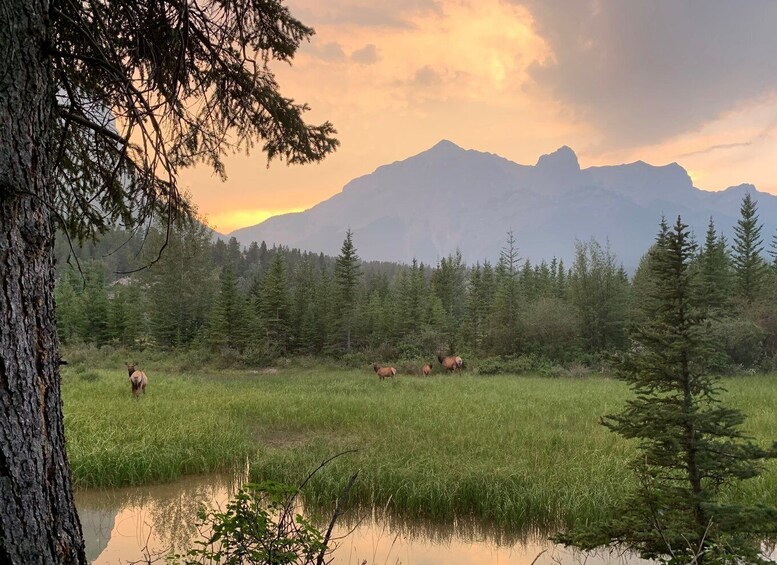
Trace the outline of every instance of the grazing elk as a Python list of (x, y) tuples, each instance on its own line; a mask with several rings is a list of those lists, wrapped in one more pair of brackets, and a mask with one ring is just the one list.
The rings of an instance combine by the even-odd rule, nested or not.
[(461, 357), (457, 356), (450, 356), (442, 357), (438, 352), (437, 358), (442, 367), (451, 373), (456, 371), (456, 370), (460, 371), (463, 365), (463, 361)]
[(374, 363), (372, 366), (374, 370), (378, 376), (380, 380), (390, 377), (394, 377), (396, 374), (396, 369), (393, 367), (381, 367)]
[(133, 396), (137, 399), (141, 392), (145, 395), (145, 389), (147, 385), (148, 381), (146, 374), (142, 371), (136, 369), (136, 363), (125, 363), (128, 370), (129, 380), (131, 384)]
[(425, 363), (422, 368), (422, 374), (425, 376), (429, 376), (430, 372), (431, 374), (432, 367), (430, 363)]

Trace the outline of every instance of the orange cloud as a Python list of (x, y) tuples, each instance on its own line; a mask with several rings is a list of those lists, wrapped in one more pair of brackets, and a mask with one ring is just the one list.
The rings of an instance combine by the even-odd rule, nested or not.
[[(570, 99), (577, 84), (585, 84), (594, 94), (599, 92), (596, 74), (609, 68), (604, 63), (637, 58), (636, 38), (618, 35), (618, 26), (606, 27), (610, 3), (602, 2), (599, 13), (570, 17), (565, 8), (552, 8), (551, 4), (497, 0), (403, 0), (382, 4), (367, 0), (289, 0), (290, 10), (318, 32), (311, 43), (301, 46), (292, 67), (280, 66), (275, 70), (284, 95), (310, 104), (310, 122), (333, 121), (342, 146), (321, 164), (298, 167), (275, 163), (268, 169), (263, 154), (235, 155), (226, 159), (228, 181), (223, 184), (202, 166), (183, 173), (180, 179), (201, 209), (222, 232), (258, 222), (269, 214), (308, 208), (340, 191), (347, 182), (382, 165), (423, 151), (445, 137), (464, 147), (493, 152), (520, 163), (534, 163), (538, 156), (567, 144), (578, 152), (583, 166), (643, 160), (658, 164), (676, 161), (692, 171), (697, 187), (715, 189), (747, 181), (777, 193), (777, 174), (772, 164), (777, 145), (769, 126), (776, 121), (774, 98), (750, 101), (723, 113), (713, 112), (662, 138), (619, 146), (612, 136), (612, 122), (597, 117), (601, 113), (580, 111), (581, 105)], [(565, 72), (565, 97), (555, 96), (543, 82), (550, 74), (557, 79)], [(659, 118), (633, 107), (632, 118), (648, 122)], [(693, 96), (687, 89), (673, 94), (671, 84), (662, 84), (662, 92), (678, 97)], [(608, 34), (586, 34), (593, 24), (604, 26)], [(607, 111), (607, 97), (596, 96), (596, 103)], [(575, 14), (591, 9), (589, 3), (580, 3)], [(660, 64), (658, 69), (645, 69), (645, 77), (666, 67)], [(618, 100), (617, 108), (629, 108), (628, 100)], [(629, 76), (642, 76), (639, 70), (629, 67)], [(609, 77), (618, 86), (618, 68)], [(626, 18), (619, 7), (611, 17)], [(594, 62), (588, 65), (574, 64), (577, 60)], [(672, 36), (673, 46), (683, 38)], [(642, 83), (630, 81), (635, 89)]]
[(673, 137), (657, 144), (601, 153), (591, 159), (592, 164), (606, 164), (617, 160), (628, 161), (639, 159), (660, 164), (676, 161), (687, 169), (697, 187), (712, 190), (718, 190), (743, 183), (753, 183), (761, 190), (777, 193), (777, 180), (771, 156), (777, 152), (777, 94), (751, 102), (744, 103), (695, 129)]

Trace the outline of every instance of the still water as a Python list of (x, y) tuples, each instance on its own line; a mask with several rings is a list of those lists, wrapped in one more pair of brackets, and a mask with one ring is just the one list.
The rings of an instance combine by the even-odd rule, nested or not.
[[(401, 522), (378, 511), (363, 516), (347, 518), (334, 533), (340, 538), (332, 557), (335, 565), (390, 565), (429, 565), (434, 564), (467, 565), (505, 564), (518, 565), (588, 565), (645, 564), (649, 562), (615, 554), (582, 555), (554, 545), (538, 534), (513, 538), (469, 524), (446, 526)], [(238, 478), (209, 475), (190, 477), (168, 484), (105, 490), (85, 490), (76, 493), (76, 501), (84, 532), (88, 560), (94, 564), (128, 564), (154, 557), (162, 557), (172, 550), (183, 551), (197, 537), (196, 520), (200, 504), (223, 509), (238, 487)]]

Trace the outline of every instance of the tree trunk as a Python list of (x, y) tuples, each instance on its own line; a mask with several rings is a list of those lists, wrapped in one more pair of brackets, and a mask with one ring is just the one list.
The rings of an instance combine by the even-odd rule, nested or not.
[(53, 294), (53, 189), (50, 139), (54, 94), (44, 51), (48, 4), (47, 0), (1, 0), (0, 6), (0, 119), (0, 563), (20, 564), (86, 563), (81, 527), (76, 513), (65, 447)]

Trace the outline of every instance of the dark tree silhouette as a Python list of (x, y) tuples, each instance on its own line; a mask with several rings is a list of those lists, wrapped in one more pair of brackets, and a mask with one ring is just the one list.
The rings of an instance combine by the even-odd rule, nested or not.
[(337, 147), (332, 124), (307, 125), (301, 116), (307, 108), (280, 95), (270, 64), (290, 61), (300, 43), (314, 32), (292, 17), (279, 0), (135, 0), (4, 0), (0, 5), (0, 274), (3, 290), (0, 296), (0, 563), (85, 563), (83, 540), (74, 505), (64, 440), (53, 291), (53, 248), (56, 223), (81, 240), (119, 224), (138, 228), (160, 213), (170, 227), (173, 217), (190, 212), (175, 178), (180, 168), (202, 161), (224, 176), (223, 157), (230, 151), (251, 149), (258, 142), (268, 157), (295, 163), (318, 161)]

